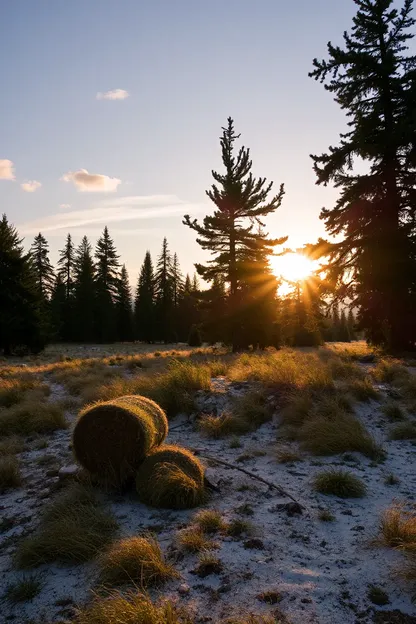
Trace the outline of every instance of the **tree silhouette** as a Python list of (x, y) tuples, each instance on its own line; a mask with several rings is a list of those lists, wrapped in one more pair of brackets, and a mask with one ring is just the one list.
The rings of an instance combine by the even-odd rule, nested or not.
[(140, 272), (136, 293), (134, 314), (135, 316), (135, 328), (137, 339), (150, 343), (155, 339), (155, 305), (154, 282), (154, 276), (153, 265), (150, 252), (147, 250)]
[(86, 236), (84, 236), (75, 254), (75, 263), (74, 267), (75, 279), (75, 322), (74, 335), (75, 339), (84, 342), (91, 342), (95, 340), (95, 326), (96, 292), (95, 267), (92, 255), (92, 248)]

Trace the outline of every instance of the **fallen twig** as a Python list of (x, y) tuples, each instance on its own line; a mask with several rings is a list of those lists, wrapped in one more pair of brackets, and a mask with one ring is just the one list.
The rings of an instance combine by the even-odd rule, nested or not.
[(224, 460), (217, 459), (216, 457), (206, 454), (204, 450), (200, 449), (193, 449), (196, 454), (200, 455), (206, 459), (239, 471), (244, 473), (249, 476), (263, 483), (269, 487), (277, 490), (281, 494), (289, 498), (294, 502), (304, 509), (306, 509), (306, 507), (298, 502), (292, 495), (287, 492), (279, 485), (267, 480), (260, 476), (241, 467), (231, 463)]

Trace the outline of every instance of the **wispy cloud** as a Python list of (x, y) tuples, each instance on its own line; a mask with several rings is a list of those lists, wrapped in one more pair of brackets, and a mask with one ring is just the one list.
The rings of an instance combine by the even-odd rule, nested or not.
[(68, 172), (62, 176), (61, 180), (67, 182), (73, 182), (79, 191), (84, 192), (112, 192), (116, 191), (118, 186), (121, 182), (121, 180), (117, 178), (112, 178), (106, 175), (89, 173), (86, 169), (81, 169), (75, 172)]
[(13, 180), (15, 179), (14, 170), (14, 164), (11, 160), (5, 159), (0, 159), (0, 179), (5, 180)]
[(173, 195), (153, 195), (149, 196), (138, 196), (122, 197), (117, 199), (105, 200), (85, 210), (78, 210), (62, 212), (18, 225), (19, 234), (31, 235), (40, 231), (58, 234), (73, 228), (89, 226), (101, 226), (105, 224), (144, 220), (168, 218), (173, 216), (186, 214), (188, 212), (194, 213), (201, 210), (202, 205), (190, 204)]
[(69, 210), (71, 207), (71, 205), (69, 204), (60, 204), (59, 207), (61, 210)]
[(42, 186), (42, 185), (39, 181), (33, 180), (21, 184), (21, 188), (26, 192), (32, 193)]
[(115, 89), (105, 92), (98, 92), (96, 95), (96, 99), (99, 100), (123, 100), (129, 97), (129, 95), (128, 91), (121, 89)]

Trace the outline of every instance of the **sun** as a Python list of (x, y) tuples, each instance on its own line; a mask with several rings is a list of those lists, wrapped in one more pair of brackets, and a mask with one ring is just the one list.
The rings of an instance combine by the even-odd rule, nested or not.
[(271, 258), (272, 269), (276, 276), (283, 278), (286, 282), (297, 282), (305, 280), (315, 271), (317, 267), (315, 262), (303, 255), (298, 253), (290, 253), (285, 255)]

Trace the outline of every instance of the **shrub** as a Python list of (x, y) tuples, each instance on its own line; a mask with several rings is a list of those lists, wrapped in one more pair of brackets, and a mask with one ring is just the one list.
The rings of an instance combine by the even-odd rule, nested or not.
[(115, 519), (108, 511), (103, 508), (93, 491), (89, 488), (78, 484), (74, 484), (59, 495), (46, 509), (37, 530), (20, 543), (16, 552), (16, 563), (19, 568), (26, 568), (35, 567), (43, 563), (55, 562), (68, 563), (78, 563), (86, 561), (92, 558), (113, 539), (118, 527)]
[(204, 468), (198, 459), (186, 449), (172, 445), (166, 445), (155, 449), (150, 452), (139, 468), (136, 475), (136, 487), (141, 501), (152, 506), (173, 509), (182, 509), (195, 507), (205, 500), (204, 485)]
[(409, 422), (404, 422), (397, 425), (391, 429), (390, 434), (390, 440), (416, 440), (416, 422), (407, 421)]
[(192, 347), (199, 347), (202, 345), (202, 341), (199, 329), (197, 325), (193, 325), (191, 328), (188, 339), (188, 345)]
[(18, 460), (13, 456), (9, 455), (9, 456), (0, 457), (0, 493), (3, 493), (7, 490), (13, 488), (18, 488), (22, 484), (22, 480), (20, 472), (20, 468)]
[(134, 475), (135, 471), (148, 452), (163, 440), (167, 432), (167, 425), (166, 418), (162, 410), (153, 402), (143, 401), (141, 397), (127, 396), (105, 402), (100, 402), (88, 407), (80, 413), (73, 434), (73, 447), (75, 455), (80, 464), (100, 480), (117, 485)]
[(42, 583), (40, 579), (34, 576), (29, 577), (25, 577), (8, 585), (5, 592), (4, 597), (9, 603), (16, 604), (22, 602), (30, 601), (38, 595), (42, 587)]
[(315, 476), (313, 483), (314, 489), (321, 494), (332, 495), (342, 498), (362, 498), (366, 493), (366, 486), (360, 479), (349, 472), (341, 470), (334, 470), (329, 470), (323, 471)]
[(114, 593), (104, 597), (97, 597), (88, 605), (84, 608), (78, 611), (75, 620), (75, 624), (193, 624), (193, 619), (180, 609), (173, 603), (168, 600), (157, 605), (153, 604), (148, 596), (135, 591), (127, 594)]
[(134, 583), (145, 589), (151, 586), (157, 586), (177, 575), (172, 566), (166, 563), (159, 545), (157, 541), (150, 537), (130, 537), (111, 544), (110, 548), (99, 558), (100, 578), (101, 583), (117, 586), (126, 583)]
[(26, 400), (7, 409), (0, 410), (0, 435), (30, 435), (36, 433), (45, 433), (52, 432), (58, 429), (66, 429), (67, 425), (63, 411), (55, 403), (47, 403), (43, 401), (32, 401)]
[(196, 525), (200, 528), (203, 533), (215, 533), (223, 530), (226, 526), (221, 515), (220, 511), (207, 509), (199, 511), (194, 517), (194, 521)]
[(298, 439), (302, 440), (302, 445), (304, 449), (318, 456), (332, 455), (347, 452), (359, 452), (373, 459), (381, 459), (383, 456), (383, 451), (367, 431), (360, 421), (352, 415), (344, 413), (339, 413), (337, 417), (331, 420), (320, 417), (312, 418), (304, 423), (298, 433)]
[(176, 539), (178, 547), (185, 552), (195, 553), (219, 548), (219, 544), (207, 538), (200, 528), (191, 526), (180, 531), (179, 532)]

